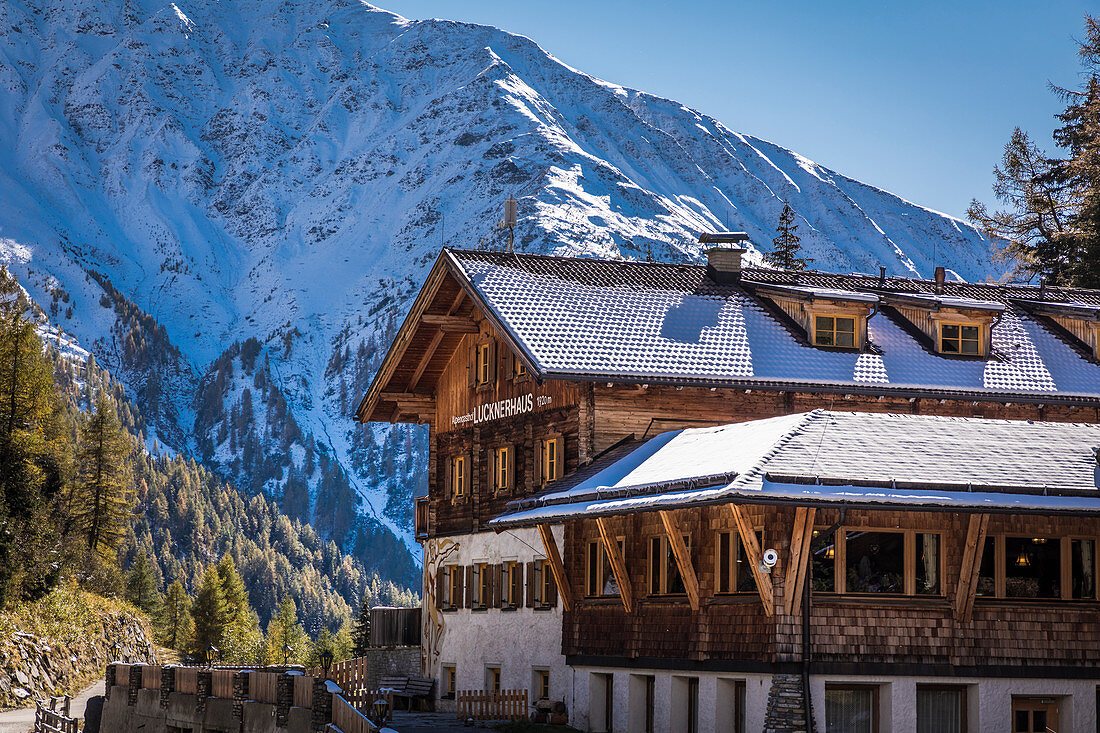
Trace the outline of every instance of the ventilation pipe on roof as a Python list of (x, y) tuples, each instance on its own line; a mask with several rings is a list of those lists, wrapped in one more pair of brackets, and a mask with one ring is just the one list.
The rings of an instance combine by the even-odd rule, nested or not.
[(946, 277), (945, 267), (941, 266), (937, 266), (934, 273), (935, 285), (935, 290), (936, 294), (941, 294), (942, 292)]
[(742, 256), (747, 249), (741, 245), (750, 241), (746, 232), (720, 232), (718, 233), (701, 233), (699, 237), (699, 243), (715, 245), (706, 250), (707, 258), (707, 272), (709, 277), (716, 282), (725, 284), (738, 282), (741, 276), (742, 264)]
[(879, 287), (886, 287), (886, 266), (880, 265), (879, 282)]

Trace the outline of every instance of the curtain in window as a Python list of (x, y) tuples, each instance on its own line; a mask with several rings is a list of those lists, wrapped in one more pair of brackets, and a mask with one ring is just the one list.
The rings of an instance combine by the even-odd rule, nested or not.
[(923, 572), (918, 573), (918, 582), (917, 593), (935, 594), (939, 593), (939, 570), (940, 566), (939, 551), (939, 534), (922, 534), (918, 536), (919, 541), (918, 550)]
[(825, 695), (826, 721), (826, 733), (874, 733), (873, 711), (873, 691), (869, 689), (827, 689)]
[(917, 689), (917, 733), (962, 733), (962, 690), (923, 690)]

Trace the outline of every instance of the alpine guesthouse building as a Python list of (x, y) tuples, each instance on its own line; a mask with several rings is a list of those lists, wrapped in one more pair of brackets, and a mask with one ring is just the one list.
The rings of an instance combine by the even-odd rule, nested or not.
[[(591, 731), (644, 731), (1033, 732), (1096, 731), (1100, 690), (1100, 554), (1100, 291), (949, 282), (857, 275), (742, 267), (741, 249), (714, 247), (706, 265), (629, 262), (443, 249), (359, 407), (358, 420), (426, 424), (430, 435), (429, 494), (416, 503), (416, 533), (423, 546), (423, 673), (436, 679), (436, 708), (453, 710), (456, 692), (526, 688), (537, 716)], [(704, 234), (703, 241), (738, 239)]]

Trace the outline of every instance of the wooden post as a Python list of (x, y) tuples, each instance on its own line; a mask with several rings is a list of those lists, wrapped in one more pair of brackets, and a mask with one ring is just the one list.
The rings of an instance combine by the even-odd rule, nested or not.
[(802, 591), (807, 575), (807, 567), (812, 558), (810, 549), (813, 532), (814, 519), (816, 510), (812, 508), (798, 507), (795, 511), (794, 523), (784, 586), (784, 610), (787, 615), (794, 615), (800, 612)]
[(752, 523), (741, 507), (735, 504), (727, 504), (733, 517), (755, 581), (766, 614), (769, 618), (774, 615), (774, 602), (773, 591), (770, 574), (761, 571), (761, 550)]
[(958, 583), (956, 588), (955, 607), (956, 620), (962, 623), (969, 623), (972, 613), (977, 583), (983, 555), (989, 518), (989, 514), (970, 514), (968, 528)]
[(632, 613), (632, 590), (624, 559), (620, 553), (618, 543), (610, 531), (607, 518), (597, 517), (596, 522), (604, 545), (604, 549), (611, 566), (612, 570), (624, 608), (627, 614)]
[(665, 529), (669, 544), (675, 557), (688, 597), (692, 610), (698, 612), (700, 608), (700, 590), (698, 581), (692, 565), (690, 555), (684, 543), (682, 534), (671, 511), (661, 510), (659, 514)]
[(539, 524), (538, 530), (546, 551), (548, 561), (558, 589), (558, 594), (562, 601), (564, 610), (569, 611), (572, 607), (572, 596), (570, 586), (562, 560), (549, 525)]

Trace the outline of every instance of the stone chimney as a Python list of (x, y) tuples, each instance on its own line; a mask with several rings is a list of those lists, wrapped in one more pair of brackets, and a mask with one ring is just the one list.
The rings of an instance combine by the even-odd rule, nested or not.
[(746, 250), (741, 244), (750, 241), (746, 232), (726, 232), (708, 233), (704, 232), (700, 234), (698, 242), (714, 245), (706, 250), (707, 258), (707, 274), (715, 282), (724, 284), (735, 283), (740, 280), (742, 267), (741, 263), (742, 255)]
[(707, 250), (707, 274), (714, 282), (726, 284), (739, 282), (742, 268), (741, 262), (743, 253), (747, 250), (740, 248), (714, 247)]

